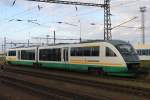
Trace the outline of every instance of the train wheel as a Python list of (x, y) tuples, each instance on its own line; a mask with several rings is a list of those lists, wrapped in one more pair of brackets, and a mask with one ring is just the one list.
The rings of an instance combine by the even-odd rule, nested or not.
[(105, 73), (102, 68), (89, 68), (88, 70), (91, 74), (98, 75), (104, 75)]

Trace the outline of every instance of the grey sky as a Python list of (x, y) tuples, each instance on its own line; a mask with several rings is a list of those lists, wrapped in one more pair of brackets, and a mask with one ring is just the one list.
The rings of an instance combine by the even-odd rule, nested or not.
[[(0, 21), (0, 26), (1, 24), (0, 33), (2, 34), (0, 37), (2, 40), (5, 35), (7, 37), (9, 41), (13, 40), (14, 41), (25, 41), (30, 38), (33, 41), (32, 37), (45, 37), (46, 34), (51, 34), (49, 35), (53, 36), (52, 32), (50, 28), (54, 28), (56, 31), (58, 39), (59, 38), (79, 38), (80, 30), (78, 19), (79, 20), (81, 21), (81, 28), (82, 38), (89, 39), (103, 39), (103, 10), (102, 8), (90, 7), (76, 6), (78, 7), (78, 11), (77, 13), (74, 6), (63, 5), (44, 3), (32, 2), (28, 2), (24, 0), (16, 0), (16, 4), (13, 7), (11, 6), (14, 0), (1, 0), (0, 3), (1, 7), (0, 8), (0, 16), (1, 14)], [(150, 43), (150, 23), (149, 19), (150, 11), (150, 0), (111, 0), (112, 25), (112, 27), (129, 20), (133, 18), (133, 17), (137, 17), (136, 19), (128, 23), (123, 25), (124, 26), (128, 26), (130, 28), (122, 27), (115, 28), (112, 32), (113, 39), (120, 39), (128, 41), (130, 41), (133, 43), (141, 42), (141, 29), (140, 31), (141, 23), (141, 15), (139, 11), (139, 7), (144, 6), (148, 7), (147, 8), (147, 12), (145, 13), (146, 17), (146, 24), (145, 22), (146, 30), (146, 41)], [(96, 3), (103, 3), (103, 0), (70, 0), (73, 1), (89, 2)], [(31, 19), (37, 20), (36, 23), (42, 24), (40, 25), (33, 23), (29, 23), (26, 21), (30, 19)], [(74, 25), (75, 26), (64, 24), (58, 24), (58, 22), (61, 21), (69, 23)], [(24, 20), (21, 22), (17, 21), (7, 22), (12, 19), (19, 19)], [(39, 5), (44, 8), (39, 11), (38, 12), (37, 5)], [(138, 28), (131, 28), (131, 27), (140, 27)], [(96, 25), (91, 25), (91, 23), (93, 23)], [(3, 42), (3, 40), (0, 41)]]

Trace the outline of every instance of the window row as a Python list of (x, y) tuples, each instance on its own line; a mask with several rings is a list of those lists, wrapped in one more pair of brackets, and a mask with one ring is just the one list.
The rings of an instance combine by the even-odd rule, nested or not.
[(71, 48), (71, 56), (99, 56), (99, 47), (73, 47), (75, 48)]
[[(61, 61), (61, 48), (56, 48), (54, 49), (40, 49), (39, 52), (39, 60), (44, 61)], [(77, 47), (71, 48), (70, 55), (71, 56), (89, 56), (87, 57), (94, 56), (99, 56), (100, 54), (100, 48), (97, 46), (93, 47)], [(18, 59), (27, 60), (35, 60), (35, 56), (36, 56), (34, 48), (33, 50), (19, 50), (18, 53)], [(106, 53), (105, 55), (109, 57), (115, 57), (116, 55), (113, 50), (107, 47), (106, 48)], [(9, 51), (8, 55), (10, 56), (14, 56), (16, 55), (16, 51)], [(65, 59), (68, 59), (68, 52), (65, 53), (64, 51), (63, 54), (64, 52), (63, 56), (65, 56), (66, 54), (67, 58)]]
[(137, 49), (137, 53), (140, 55), (150, 55), (150, 49)]

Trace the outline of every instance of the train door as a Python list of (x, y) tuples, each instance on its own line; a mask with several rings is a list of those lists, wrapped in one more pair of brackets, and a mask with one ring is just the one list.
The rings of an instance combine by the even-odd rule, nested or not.
[(17, 59), (20, 60), (21, 58), (21, 50), (18, 50), (17, 53)]
[(68, 55), (68, 48), (64, 48), (63, 51), (63, 59), (65, 63), (68, 63), (69, 56)]

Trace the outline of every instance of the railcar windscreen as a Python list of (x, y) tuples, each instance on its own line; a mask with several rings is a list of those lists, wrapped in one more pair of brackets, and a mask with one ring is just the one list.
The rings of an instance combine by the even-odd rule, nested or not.
[(117, 45), (117, 49), (122, 53), (126, 53), (127, 54), (132, 53), (133, 55), (133, 53), (136, 54), (137, 54), (135, 50), (131, 45), (127, 44), (120, 44), (122, 45)]

